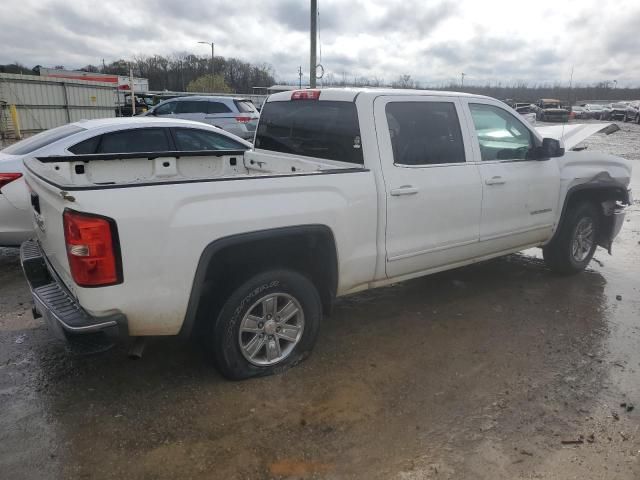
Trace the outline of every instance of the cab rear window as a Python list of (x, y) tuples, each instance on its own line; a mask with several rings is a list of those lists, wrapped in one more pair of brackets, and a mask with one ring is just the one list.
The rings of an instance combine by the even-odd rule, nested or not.
[(358, 118), (355, 104), (351, 102), (298, 100), (294, 101), (266, 102), (262, 110), (254, 147), (261, 149), (358, 164), (363, 164), (363, 158)]

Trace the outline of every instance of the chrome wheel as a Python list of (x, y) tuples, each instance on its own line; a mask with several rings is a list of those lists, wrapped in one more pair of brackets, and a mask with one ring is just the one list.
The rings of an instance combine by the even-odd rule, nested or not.
[(241, 321), (238, 340), (242, 354), (250, 363), (260, 366), (267, 366), (275, 364), (287, 358), (301, 339), (304, 328), (304, 315), (300, 304), (293, 296), (283, 293), (274, 293), (262, 297), (249, 308)]
[(587, 217), (583, 217), (576, 226), (574, 233), (573, 240), (571, 244), (571, 253), (574, 260), (579, 263), (587, 259), (595, 242), (594, 233), (595, 231), (593, 218)]

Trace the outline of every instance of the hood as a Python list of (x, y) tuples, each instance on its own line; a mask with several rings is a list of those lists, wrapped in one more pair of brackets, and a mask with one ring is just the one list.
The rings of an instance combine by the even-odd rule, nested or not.
[(553, 138), (559, 140), (563, 143), (565, 149), (570, 150), (587, 138), (596, 133), (602, 132), (608, 135), (621, 129), (614, 123), (591, 123), (589, 124), (578, 124), (560, 125), (537, 127), (536, 129), (543, 138)]

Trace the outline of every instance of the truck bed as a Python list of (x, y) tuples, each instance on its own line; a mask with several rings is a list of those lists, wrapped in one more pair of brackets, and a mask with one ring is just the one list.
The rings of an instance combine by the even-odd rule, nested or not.
[(238, 151), (228, 151), (157, 152), (124, 154), (107, 154), (43, 157), (28, 160), (24, 163), (32, 173), (48, 183), (65, 190), (74, 190), (126, 185), (139, 186), (166, 183), (243, 179), (264, 176), (286, 176), (322, 173), (345, 169), (353, 169), (353, 164), (323, 160), (313, 160), (278, 154)]

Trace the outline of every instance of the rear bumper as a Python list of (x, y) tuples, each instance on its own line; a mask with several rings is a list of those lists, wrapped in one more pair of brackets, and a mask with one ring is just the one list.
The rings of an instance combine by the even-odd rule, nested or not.
[(20, 251), (20, 258), (23, 271), (30, 287), (34, 304), (34, 315), (42, 315), (53, 335), (62, 339), (69, 339), (69, 335), (86, 334), (100, 332), (107, 332), (117, 334), (126, 334), (127, 327), (126, 317), (120, 313), (102, 317), (92, 316), (85, 311), (48, 265), (45, 257), (37, 242), (33, 240), (28, 240), (22, 244)]

